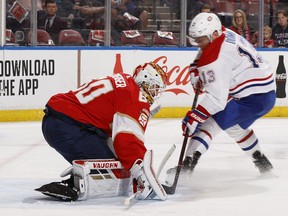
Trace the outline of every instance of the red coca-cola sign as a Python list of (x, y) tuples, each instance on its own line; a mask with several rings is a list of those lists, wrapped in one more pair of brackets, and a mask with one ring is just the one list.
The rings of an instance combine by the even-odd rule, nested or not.
[[(166, 92), (171, 92), (175, 94), (176, 95), (183, 93), (181, 94), (190, 94), (184, 90), (180, 86), (184, 86), (190, 83), (190, 76), (188, 72), (189, 70), (189, 66), (184, 66), (186, 67), (182, 68), (178, 65), (174, 66), (170, 69), (167, 65), (168, 60), (167, 56), (160, 56), (153, 60), (152, 62), (156, 63), (160, 66), (161, 66), (164, 71), (167, 75), (167, 87), (165, 91)], [(122, 54), (118, 53), (116, 55), (116, 59), (113, 72), (114, 74), (119, 72), (123, 72), (123, 70), (121, 60), (121, 55)]]
[[(184, 94), (189, 94), (189, 93), (182, 89), (180, 86), (184, 86), (188, 84), (190, 81), (190, 76), (188, 72), (189, 68), (189, 65), (183, 68), (177, 65), (170, 68), (166, 65), (168, 60), (166, 56), (161, 56), (157, 58), (152, 62), (159, 64), (162, 68), (167, 74), (167, 87), (165, 91), (166, 92), (171, 92), (175, 94), (176, 95), (183, 93)], [(178, 86), (175, 88), (175, 87), (173, 89), (172, 85), (174, 86), (174, 85)], [(179, 85), (179, 88), (176, 88), (178, 87)]]

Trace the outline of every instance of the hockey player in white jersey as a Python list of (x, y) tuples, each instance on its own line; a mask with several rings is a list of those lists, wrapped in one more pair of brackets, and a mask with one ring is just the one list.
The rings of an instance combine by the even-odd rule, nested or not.
[(199, 52), (195, 60), (190, 67), (191, 79), (191, 83), (195, 89), (200, 88), (203, 93), (202, 98), (198, 103), (196, 109), (187, 112), (186, 116), (182, 122), (182, 128), (185, 133), (187, 127), (191, 136), (181, 170), (191, 173), (195, 167), (199, 159), (209, 148), (214, 137), (223, 130), (236, 141), (239, 146), (252, 160), (261, 173), (269, 172), (273, 167), (260, 148), (257, 137), (250, 127), (254, 121), (266, 114), (273, 108), (276, 99), (274, 78), (270, 66), (260, 55), (246, 39), (230, 30), (223, 27), (218, 17), (212, 13), (200, 13), (193, 19), (189, 28), (189, 34), (198, 44), (199, 48)]

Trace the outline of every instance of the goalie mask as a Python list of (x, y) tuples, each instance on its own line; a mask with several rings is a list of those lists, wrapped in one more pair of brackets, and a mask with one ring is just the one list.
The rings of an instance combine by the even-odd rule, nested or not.
[(166, 78), (167, 80), (166, 74), (163, 70), (159, 65), (152, 62), (141, 65), (140, 65), (134, 69), (133, 77), (136, 83), (140, 88), (143, 92), (150, 105), (151, 105), (161, 96), (165, 89), (166, 85)]

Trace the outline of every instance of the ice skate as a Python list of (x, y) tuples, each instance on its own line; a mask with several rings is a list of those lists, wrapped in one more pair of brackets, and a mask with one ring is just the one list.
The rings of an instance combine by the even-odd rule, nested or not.
[(44, 194), (45, 195), (55, 198), (56, 198), (62, 201), (74, 201), (78, 199), (78, 194), (75, 188), (74, 189), (73, 177), (72, 175), (69, 179), (61, 181), (62, 182), (54, 182), (47, 184), (44, 185), (39, 188), (35, 189), (35, 190), (40, 192)]
[[(194, 171), (196, 164), (197, 166), (198, 161), (201, 156), (201, 153), (198, 151), (197, 151), (193, 153), (193, 157), (187, 156), (185, 158), (182, 164), (181, 172), (183, 173), (190, 174)], [(178, 166), (171, 168), (166, 171), (167, 175), (174, 174), (175, 174), (177, 167)]]
[(273, 168), (272, 164), (270, 162), (264, 154), (263, 154), (259, 151), (255, 151), (252, 156), (254, 160), (255, 161), (253, 161), (255, 165), (259, 170), (260, 173), (266, 173), (270, 172)]

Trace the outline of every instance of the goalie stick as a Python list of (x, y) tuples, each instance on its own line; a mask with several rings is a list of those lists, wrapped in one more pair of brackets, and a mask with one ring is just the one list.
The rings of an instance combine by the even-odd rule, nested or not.
[[(189, 131), (188, 127), (186, 127), (184, 139), (183, 141), (181, 150), (178, 162), (173, 183), (171, 186), (163, 185), (163, 187), (166, 192), (166, 193), (170, 195), (175, 194), (176, 189), (182, 166), (183, 160), (185, 154), (187, 143), (189, 136)], [(196, 90), (193, 102), (191, 109), (191, 110), (195, 109), (197, 104), (198, 98), (200, 91), (200, 90), (198, 87), (197, 90)]]
[[(157, 177), (157, 179), (160, 175), (166, 163), (169, 159), (175, 150), (176, 149), (176, 145), (174, 143), (167, 152), (163, 159), (162, 158), (161, 164), (160, 164), (156, 175)], [(134, 203), (137, 198), (141, 192), (140, 191), (136, 191), (138, 192), (132, 194), (132, 195), (125, 199), (124, 204), (124, 205), (129, 207), (132, 203)], [(167, 190), (164, 187), (165, 191)], [(162, 186), (164, 186), (163, 184)]]

